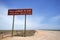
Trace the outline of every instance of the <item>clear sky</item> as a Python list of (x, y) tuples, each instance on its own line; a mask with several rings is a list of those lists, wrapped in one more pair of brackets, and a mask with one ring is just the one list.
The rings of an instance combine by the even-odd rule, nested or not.
[[(27, 29), (55, 29), (60, 30), (60, 0), (0, 0), (0, 30), (7, 29), (11, 29), (12, 27), (12, 16), (8, 16), (8, 9), (14, 9), (27, 8), (32, 8), (33, 12), (32, 11), (32, 15), (27, 15)], [(23, 16), (21, 15), (17, 16), (16, 14), (15, 19), (15, 25), (14, 29), (24, 29), (24, 14)]]

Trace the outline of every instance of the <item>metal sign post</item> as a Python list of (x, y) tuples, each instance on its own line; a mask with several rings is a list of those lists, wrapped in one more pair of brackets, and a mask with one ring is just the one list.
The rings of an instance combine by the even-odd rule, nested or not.
[(24, 27), (25, 25), (24, 30), (24, 38), (26, 35), (26, 14), (25, 16), (25, 23)]
[(13, 18), (12, 27), (12, 37), (13, 37), (14, 25), (15, 14), (14, 16), (13, 14)]

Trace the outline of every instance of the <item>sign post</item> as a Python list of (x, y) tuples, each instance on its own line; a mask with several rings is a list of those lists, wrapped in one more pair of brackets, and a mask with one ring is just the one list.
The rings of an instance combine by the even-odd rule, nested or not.
[(14, 25), (15, 14), (14, 16), (13, 14), (13, 18), (12, 29), (12, 37), (13, 37)]
[(13, 19), (12, 28), (12, 37), (13, 35), (14, 27), (14, 23), (15, 15), (25, 15), (25, 23), (24, 27), (25, 25), (24, 30), (24, 35), (23, 35), (25, 38), (26, 34), (26, 15), (32, 15), (32, 9), (9, 9), (8, 11), (8, 15), (13, 15)]
[(25, 16), (25, 22), (24, 33), (24, 38), (26, 35), (26, 14)]

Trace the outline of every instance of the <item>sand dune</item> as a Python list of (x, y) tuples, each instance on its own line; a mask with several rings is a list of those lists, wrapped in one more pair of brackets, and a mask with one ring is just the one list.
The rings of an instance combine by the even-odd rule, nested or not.
[[(44, 30), (37, 30), (34, 33), (33, 32), (30, 32), (31, 36), (28, 36), (29, 33), (28, 32), (26, 33), (27, 36), (26, 37), (22, 37), (22, 36), (13, 36), (13, 37), (6, 37), (6, 38), (0, 39), (0, 40), (60, 40), (60, 31), (47, 31), (45, 30), (45, 31)], [(32, 33), (33, 33), (33, 34)], [(8, 35), (8, 34), (7, 34)]]

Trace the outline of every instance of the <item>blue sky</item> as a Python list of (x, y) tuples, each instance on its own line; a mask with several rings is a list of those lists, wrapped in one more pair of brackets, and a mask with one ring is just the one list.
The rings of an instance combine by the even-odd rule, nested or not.
[[(14, 9), (27, 8), (32, 8), (33, 12), (32, 11), (32, 15), (27, 15), (27, 29), (55, 29), (60, 30), (60, 0), (0, 0), (0, 30), (7, 29), (11, 29), (12, 27), (12, 16), (8, 16), (8, 9)], [(16, 14), (15, 19), (15, 28), (13, 29), (24, 29), (24, 14), (23, 16), (21, 15), (17, 16)]]

